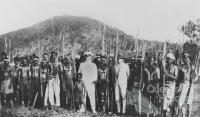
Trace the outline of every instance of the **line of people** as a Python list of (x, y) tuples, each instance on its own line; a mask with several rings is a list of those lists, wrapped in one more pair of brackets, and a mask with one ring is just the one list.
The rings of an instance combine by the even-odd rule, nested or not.
[(109, 113), (125, 114), (128, 101), (127, 96), (127, 92), (135, 89), (139, 89), (143, 95), (147, 97), (153, 104), (157, 106), (159, 111), (161, 111), (161, 116), (166, 116), (167, 112), (173, 113), (174, 115), (182, 113), (184, 117), (186, 110), (186, 106), (190, 116), (193, 93), (193, 86), (192, 82), (198, 75), (195, 67), (191, 65), (189, 53), (182, 53), (182, 57), (175, 57), (170, 51), (166, 56), (166, 60), (163, 59), (163, 53), (159, 51), (158, 55), (153, 55), (146, 53), (143, 62), (141, 56), (128, 59), (128, 60), (121, 56), (116, 57), (112, 56), (106, 56), (97, 54), (93, 60), (93, 54), (89, 52), (85, 52), (84, 55), (79, 58), (74, 59), (69, 55), (65, 57), (58, 57), (57, 52), (51, 52), (50, 56), (46, 53), (43, 54), (41, 62), (38, 57), (34, 53), (32, 56), (16, 57), (14, 59), (14, 64), (12, 65), (6, 53), (1, 54), (0, 72), (1, 92), (0, 100), (1, 104), (6, 107), (21, 106), (44, 108), (46, 110), (54, 110), (59, 111), (60, 107), (68, 109), (75, 109), (80, 112), (85, 112), (88, 108), (88, 102), (87, 100), (89, 97), (91, 110), (94, 113), (98, 112)]

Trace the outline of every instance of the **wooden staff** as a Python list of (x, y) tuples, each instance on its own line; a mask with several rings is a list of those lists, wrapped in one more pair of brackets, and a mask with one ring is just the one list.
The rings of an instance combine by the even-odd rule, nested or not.
[(64, 48), (65, 44), (64, 40), (63, 29), (61, 32), (62, 45), (62, 55), (64, 59)]
[(116, 42), (116, 46), (115, 59), (115, 64), (117, 64), (117, 60), (119, 48), (118, 46), (119, 38), (118, 29), (117, 32)]
[(9, 62), (11, 59), (11, 40), (9, 40), (9, 52), (8, 50), (9, 54)]
[[(165, 92), (165, 75), (163, 75), (163, 92), (162, 96), (163, 100), (162, 105), (163, 103), (162, 108), (161, 116), (164, 116), (163, 113), (164, 100)], [(167, 43), (165, 41), (163, 49), (163, 56), (162, 57), (163, 61), (162, 59), (163, 65), (163, 71), (165, 68), (165, 58), (166, 52), (166, 48), (167, 44), (166, 46)]]
[(54, 17), (52, 17), (52, 28), (53, 38), (52, 43), (53, 41), (53, 45), (55, 48), (55, 38), (54, 25)]
[(109, 54), (111, 54), (112, 46), (112, 38), (110, 38), (110, 42), (109, 49)]
[[(141, 72), (140, 76), (140, 80), (139, 84), (141, 85), (142, 84), (143, 72), (143, 64), (142, 64), (144, 61), (146, 50), (146, 42), (145, 40), (144, 45), (142, 53), (141, 66), (141, 70), (140, 68)], [(141, 117), (141, 90), (139, 87), (138, 96), (138, 101), (139, 113), (139, 117)]]
[(38, 37), (38, 50), (39, 54), (38, 52), (39, 56), (39, 61), (41, 61), (41, 54), (40, 50), (41, 52), (40, 47), (40, 41), (39, 28), (39, 23), (37, 27), (38, 31), (37, 29), (38, 33), (37, 31)]
[(124, 52), (127, 46), (127, 40), (124, 45), (124, 46), (123, 50), (124, 48)]
[(5, 35), (5, 51), (7, 54), (7, 39)]
[(102, 54), (105, 54), (105, 32), (106, 28), (104, 23), (103, 32), (102, 45)]
[(32, 107), (33, 109), (35, 106), (35, 105), (38, 95), (38, 91), (35, 96), (34, 101)]

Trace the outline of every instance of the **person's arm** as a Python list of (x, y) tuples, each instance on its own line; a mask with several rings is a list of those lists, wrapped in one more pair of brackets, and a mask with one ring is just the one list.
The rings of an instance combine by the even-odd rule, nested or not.
[(82, 73), (82, 64), (80, 64), (78, 71), (78, 73)]
[(130, 73), (130, 69), (128, 65), (127, 66), (127, 77), (129, 78)]
[(144, 70), (144, 71), (147, 75), (147, 79), (148, 77), (147, 81), (150, 81), (150, 77), (151, 77), (150, 73), (146, 67)]
[(32, 70), (30, 69), (30, 65), (28, 68), (28, 72), (27, 70), (29, 79), (33, 78), (32, 77)]
[(94, 75), (95, 79), (94, 77), (94, 82), (96, 82), (98, 77), (98, 73), (97, 70), (98, 70), (96, 65), (94, 63), (94, 73), (95, 77)]
[(157, 78), (160, 79), (160, 69), (158, 68), (156, 68)]
[(173, 75), (169, 74), (170, 73), (165, 73), (165, 75), (169, 77), (169, 78), (173, 80), (177, 80), (178, 74), (178, 68), (176, 67), (175, 66)]
[(22, 76), (22, 69), (20, 67), (17, 71), (18, 75), (17, 80), (18, 78), (18, 82), (17, 89), (19, 89), (19, 86), (20, 80)]

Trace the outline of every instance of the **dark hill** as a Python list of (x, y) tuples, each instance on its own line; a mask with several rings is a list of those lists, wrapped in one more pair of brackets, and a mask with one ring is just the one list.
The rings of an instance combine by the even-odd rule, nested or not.
[[(72, 44), (74, 44), (77, 52), (88, 50), (99, 52), (101, 51), (101, 46), (103, 35), (104, 24), (98, 21), (87, 17), (65, 16), (56, 16), (29, 27), (15, 31), (4, 34), (0, 36), (0, 44), (3, 46), (0, 46), (0, 52), (5, 50), (4, 38), (6, 37), (11, 40), (11, 50), (13, 53), (24, 54), (36, 52), (39, 50), (45, 52), (49, 52), (53, 50), (57, 51), (62, 52), (62, 42), (63, 44), (62, 37), (64, 40), (65, 48), (64, 52), (68, 52)], [(105, 38), (105, 46), (107, 52), (114, 52), (115, 49), (117, 29), (119, 33), (119, 46), (120, 50), (133, 50), (135, 45), (134, 46), (135, 38), (127, 34), (120, 30), (110, 26), (106, 25)], [(161, 49), (162, 43), (156, 41), (152, 42), (148, 41), (147, 45), (156, 47), (157, 49)], [(138, 47), (142, 47), (143, 41), (139, 40)], [(38, 38), (40, 42), (40, 48), (38, 49)]]

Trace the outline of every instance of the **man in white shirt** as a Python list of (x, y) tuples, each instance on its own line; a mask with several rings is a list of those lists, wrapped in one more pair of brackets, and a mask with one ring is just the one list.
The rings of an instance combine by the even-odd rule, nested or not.
[[(120, 113), (121, 109), (121, 103), (122, 105), (122, 114), (125, 114), (126, 110), (126, 95), (127, 85), (127, 81), (129, 77), (129, 66), (124, 62), (124, 58), (118, 58), (118, 62), (120, 62), (116, 65), (115, 66), (116, 81), (115, 88), (115, 97), (117, 105), (117, 111), (119, 115), (121, 112)], [(120, 98), (121, 96), (122, 98), (121, 100)], [(122, 103), (121, 102), (122, 99)]]
[[(81, 63), (79, 69), (78, 73), (82, 73), (82, 79), (85, 85), (86, 91), (87, 89), (88, 96), (90, 99), (91, 106), (93, 113), (96, 113), (95, 106), (96, 108), (95, 101), (95, 86), (94, 82), (98, 81), (97, 80), (97, 68), (95, 64), (93, 63), (92, 62), (92, 53), (88, 52), (85, 52), (86, 60), (84, 63)], [(86, 103), (86, 98), (85, 101)]]

